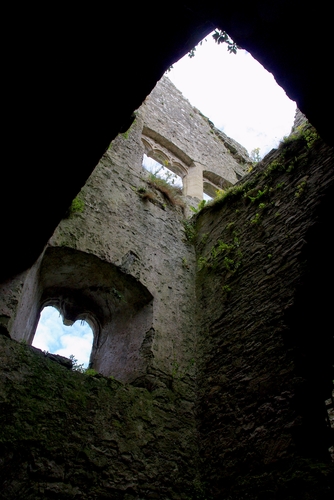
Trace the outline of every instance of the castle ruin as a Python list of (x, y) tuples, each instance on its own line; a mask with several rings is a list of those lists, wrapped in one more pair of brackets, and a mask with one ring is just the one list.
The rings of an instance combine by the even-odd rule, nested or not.
[[(331, 250), (327, 236), (331, 221), (331, 200), (333, 196), (333, 150), (310, 124), (303, 125), (247, 174), (239, 155), (205, 118), (193, 115), (200, 120), (199, 139), (205, 133), (229, 162), (217, 166), (207, 158), (176, 141), (177, 131), (159, 129), (138, 111), (134, 123), (115, 138), (78, 194), (84, 208), (63, 217), (35, 264), (1, 281), (1, 399), (2, 415), (0, 497), (6, 500), (60, 498), (172, 499), (265, 498), (331, 498), (333, 493), (332, 432), (331, 421), (333, 366), (333, 339), (331, 325), (331, 295), (322, 284), (324, 261), (327, 280), (332, 281)], [(40, 312), (45, 305), (55, 305), (69, 323), (83, 317), (90, 323), (94, 332), (91, 365), (99, 373), (91, 376), (69, 370), (67, 362), (30, 347)], [(164, 161), (184, 177), (184, 205), (171, 203), (152, 183), (142, 167), (143, 152)], [(209, 192), (224, 186), (226, 194), (189, 219), (186, 204), (200, 200), (202, 191)]]

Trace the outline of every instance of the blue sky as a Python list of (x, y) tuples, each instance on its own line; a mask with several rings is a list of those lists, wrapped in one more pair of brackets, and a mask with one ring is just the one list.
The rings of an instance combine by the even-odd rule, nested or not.
[[(229, 53), (224, 45), (217, 45), (209, 34), (205, 41), (199, 45), (193, 58), (186, 56), (176, 63), (173, 68), (167, 75), (184, 96), (219, 128), (246, 148), (250, 154), (254, 148), (260, 148), (261, 157), (275, 147), (284, 136), (290, 133), (294, 118), (296, 104), (287, 97), (284, 90), (277, 85), (273, 76), (264, 69), (250, 54), (243, 50), (239, 50), (236, 55)], [(56, 309), (49, 307), (44, 309), (34, 338), (33, 345), (43, 350), (69, 357), (72, 353), (80, 364), (87, 366), (92, 344), (92, 331), (87, 323), (76, 322), (73, 326), (66, 327)]]
[(65, 326), (59, 313), (54, 307), (48, 306), (43, 309), (39, 323), (34, 338), (33, 345), (41, 350), (68, 357), (72, 354), (77, 360), (79, 364), (83, 364), (87, 367), (91, 350), (93, 338), (93, 334), (91, 329), (87, 322), (81, 320), (76, 322), (71, 326)]

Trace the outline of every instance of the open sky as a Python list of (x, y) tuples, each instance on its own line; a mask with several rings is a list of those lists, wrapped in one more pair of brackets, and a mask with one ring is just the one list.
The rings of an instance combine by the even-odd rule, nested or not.
[(83, 364), (87, 367), (92, 346), (93, 338), (93, 334), (91, 329), (87, 322), (83, 321), (77, 321), (71, 326), (65, 326), (59, 313), (54, 307), (48, 306), (43, 309), (39, 323), (34, 338), (33, 345), (38, 348), (48, 352), (68, 357), (73, 354), (78, 364)]
[[(264, 69), (250, 54), (243, 50), (238, 50), (237, 54), (229, 54), (224, 43), (218, 46), (209, 34), (202, 44), (198, 46), (193, 59), (186, 56), (176, 63), (173, 68), (167, 75), (184, 96), (219, 128), (246, 148), (250, 154), (253, 149), (260, 148), (260, 156), (262, 157), (278, 144), (281, 138), (290, 133), (297, 105), (287, 97), (284, 90), (277, 85), (273, 76)], [(47, 307), (42, 312), (33, 343), (34, 346), (46, 351), (69, 357), (72, 353), (79, 363), (87, 366), (93, 341), (92, 331), (86, 322), (77, 322), (72, 326), (64, 326), (58, 311), (51, 307)]]
[(282, 137), (289, 134), (293, 124), (296, 107), (296, 103), (288, 98), (284, 90), (278, 86), (272, 74), (267, 71), (245, 50), (238, 50), (236, 54), (231, 54), (227, 51), (226, 44), (218, 45), (209, 34), (197, 48), (194, 57), (184, 56), (173, 68), (167, 75), (174, 84), (190, 102), (214, 123), (216, 127), (238, 142), (247, 149), (249, 153), (256, 148), (260, 148), (261, 157), (277, 146)]

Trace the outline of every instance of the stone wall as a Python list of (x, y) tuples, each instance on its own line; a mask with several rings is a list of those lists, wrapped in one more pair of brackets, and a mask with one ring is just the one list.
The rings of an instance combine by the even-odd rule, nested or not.
[(186, 401), (178, 389), (179, 382), (176, 378), (169, 388), (161, 384), (153, 390), (120, 383), (112, 378), (89, 376), (69, 370), (45, 356), (42, 352), (4, 337), (0, 336), (1, 391), (0, 470), (0, 499), (8, 500), (80, 499), (84, 500), (103, 499), (129, 500), (143, 498), (173, 500), (194, 498), (197, 474), (197, 446), (193, 410), (188, 393)]
[(330, 299), (327, 290), (320, 287), (321, 267), (325, 263), (327, 278), (333, 280), (334, 270), (331, 254), (331, 215), (327, 208), (334, 191), (333, 165), (334, 152), (319, 140), (314, 141), (316, 133), (306, 127), (303, 132), (284, 141), (278, 150), (272, 152), (219, 202), (205, 208), (196, 218), (197, 286), (199, 342), (198, 363), (200, 454), (203, 460), (203, 477), (213, 498), (329, 498), (333, 485), (333, 472), (325, 479), (330, 458), (329, 449), (334, 443), (326, 412), (325, 400), (331, 397), (333, 386), (333, 343)]
[(92, 376), (72, 371), (32, 346), (1, 336), (1, 370), (0, 497), (7, 500), (61, 498), (140, 500), (145, 498), (180, 499), (332, 498), (334, 473), (328, 449), (333, 443), (333, 433), (328, 423), (325, 400), (331, 398), (333, 374), (333, 346), (330, 296), (320, 285), (324, 262), (329, 281), (334, 278), (330, 241), (331, 214), (328, 207), (334, 191), (333, 152), (308, 125), (286, 140), (241, 181), (186, 222), (181, 200), (175, 196), (173, 205), (152, 182), (141, 166), (144, 147), (142, 140), (143, 120), (139, 114), (129, 132), (117, 137), (77, 197), (81, 202), (61, 222), (36, 265), (16, 285), (25, 291), (16, 305), (19, 289), (5, 295), (9, 312), (12, 303), (18, 312), (12, 327), (13, 338), (31, 342), (40, 309), (46, 304), (55, 304), (68, 322), (85, 317), (92, 323), (95, 336), (91, 364), (100, 374)]
[[(142, 122), (139, 116), (128, 134), (120, 135), (112, 144), (78, 196), (84, 207), (63, 220), (56, 230), (40, 263), (38, 273), (34, 272), (34, 278), (39, 283), (33, 296), (28, 301), (38, 304), (39, 311), (44, 305), (56, 305), (66, 320), (86, 319), (95, 325), (95, 340), (92, 356), (92, 367), (107, 375), (112, 375), (123, 381), (146, 375), (147, 370), (159, 370), (169, 376), (176, 365), (183, 371), (194, 356), (193, 348), (195, 335), (194, 320), (195, 303), (194, 280), (194, 250), (185, 239), (183, 207), (171, 205), (160, 192), (147, 185), (147, 172), (141, 166), (144, 148), (141, 139)], [(14, 338), (20, 339), (20, 331), (25, 330), (25, 338), (31, 342), (36, 322), (31, 322), (31, 328), (27, 327), (27, 316), (32, 309), (20, 307), (18, 312), (12, 334)], [(143, 197), (143, 190), (150, 190), (153, 199)]]
[[(89, 499), (110, 497), (129, 500), (135, 498), (188, 499), (196, 495), (197, 475), (195, 353), (197, 344), (195, 282), (195, 249), (187, 240), (184, 223), (184, 203), (175, 195), (173, 204), (151, 182), (141, 163), (144, 150), (141, 134), (143, 123), (139, 115), (128, 133), (117, 136), (77, 197), (80, 202), (73, 206), (56, 230), (40, 258), (19, 284), (23, 289), (11, 333), (13, 340), (1, 336), (1, 368), (3, 375), (1, 386), (3, 427), (4, 433), (0, 438), (2, 460), (0, 499), (76, 498)], [(93, 328), (94, 340), (90, 366), (101, 375), (92, 377), (68, 370), (53, 357), (27, 345), (32, 342), (40, 311), (46, 304), (57, 307), (67, 324), (85, 318)]]
[[(89, 179), (84, 190), (85, 213), (77, 214), (69, 221), (62, 221), (56, 231), (57, 235), (66, 233), (65, 244), (62, 240), (60, 245), (86, 252), (119, 266), (130, 257), (132, 265), (141, 267), (136, 250), (137, 242), (134, 237), (132, 246), (128, 242), (122, 249), (117, 247), (114, 237), (127, 232), (131, 235), (132, 227), (142, 227), (144, 234), (148, 225), (153, 232), (153, 226), (142, 217), (139, 224), (133, 219), (132, 208), (132, 198), (138, 203), (138, 197), (134, 196), (131, 187), (138, 186), (144, 174), (142, 166), (144, 152), (183, 177), (183, 204), (196, 206), (203, 197), (203, 190), (213, 197), (216, 190), (235, 183), (243, 176), (250, 161), (247, 151), (239, 144), (214, 127), (213, 123), (189, 103), (189, 102), (165, 75), (157, 84), (153, 91), (137, 111), (135, 123), (130, 129), (119, 135), (102, 159)], [(24, 338), (31, 342), (38, 320), (36, 316), (41, 301), (49, 300), (41, 296), (42, 291), (39, 287), (38, 276), (42, 259), (41, 255), (32, 268), (14, 279), (1, 283), (0, 310), (0, 324), (16, 339)], [(88, 308), (86, 320), (94, 322)], [(152, 267), (159, 267), (162, 262), (155, 260)], [(167, 237), (165, 245), (172, 245), (172, 240)], [(159, 207), (164, 207), (167, 203), (162, 199)], [(117, 228), (115, 236), (109, 227)], [(51, 254), (47, 251), (46, 260), (51, 259)], [(188, 216), (190, 211), (185, 208), (184, 215)], [(49, 269), (58, 265), (50, 262)], [(153, 239), (157, 242), (160, 236), (154, 235)], [(184, 255), (184, 262), (189, 262), (188, 256)], [(117, 163), (118, 170), (113, 168), (113, 162)], [(149, 260), (153, 257), (145, 255), (144, 260)], [(94, 287), (93, 283), (86, 282), (87, 286)], [(158, 235), (164, 233), (159, 226)], [(110, 165), (106, 167), (106, 161), (110, 161)], [(62, 307), (58, 299), (58, 309)], [(93, 227), (94, 236), (90, 235)]]
[[(185, 194), (202, 199), (203, 183), (205, 192), (211, 196), (215, 196), (215, 190), (236, 183), (245, 173), (251, 161), (245, 148), (216, 128), (213, 123), (188, 101), (165, 75), (157, 84), (150, 95), (144, 102), (139, 111), (143, 116), (144, 122), (144, 136), (146, 136), (148, 154), (154, 157), (157, 151), (164, 153), (164, 149), (171, 154), (170, 167), (185, 179)], [(195, 187), (197, 183), (198, 192)]]

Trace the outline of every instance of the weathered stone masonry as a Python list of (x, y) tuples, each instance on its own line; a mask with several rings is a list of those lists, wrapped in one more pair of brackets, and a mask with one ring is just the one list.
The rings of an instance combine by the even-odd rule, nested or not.
[(198, 197), (200, 201), (203, 197), (203, 191), (214, 198), (216, 190), (236, 183), (245, 173), (251, 162), (246, 149), (217, 129), (209, 119), (205, 117), (184, 98), (167, 77), (163, 77), (139, 110), (144, 120), (143, 137), (146, 153), (158, 161), (169, 164), (169, 168), (182, 177), (184, 186), (184, 196)]
[[(48, 357), (35, 349), (24, 356), (25, 345), (18, 345), (18, 356), (24, 359), (29, 373), (28, 378), (35, 381), (31, 393), (32, 399), (25, 403), (18, 397), (14, 406), (8, 404), (6, 415), (16, 413), (15, 408), (26, 406), (25, 422), (14, 420), (14, 428), (7, 431), (6, 443), (3, 450), (6, 464), (19, 463), (22, 470), (18, 479), (13, 482), (6, 474), (2, 488), (7, 498), (52, 497), (106, 498), (111, 494), (116, 498), (130, 498), (138, 493), (159, 498), (185, 498), (193, 494), (198, 461), (195, 413), (195, 351), (197, 339), (195, 320), (195, 251), (185, 237), (183, 208), (171, 206), (158, 190), (153, 201), (142, 198), (142, 188), (148, 189), (148, 174), (142, 167), (144, 148), (142, 137), (143, 121), (139, 113), (129, 133), (117, 136), (78, 196), (84, 205), (84, 209), (65, 218), (58, 227), (40, 259), (22, 280), (22, 291), (6, 310), (15, 317), (7, 322), (13, 339), (32, 342), (40, 311), (46, 305), (56, 306), (67, 323), (81, 318), (89, 321), (95, 334), (90, 366), (106, 377), (89, 380), (79, 374), (71, 374), (62, 366), (48, 366)], [(14, 393), (25, 379), (25, 374), (6, 378), (6, 389)], [(26, 438), (37, 443), (24, 459), (21, 453)], [(13, 347), (3, 349), (2, 366), (8, 368)], [(47, 431), (44, 439), (42, 429), (47, 429), (50, 416), (57, 440)], [(35, 396), (45, 402), (49, 395), (52, 399), (48, 407), (33, 402)], [(34, 480), (29, 472), (31, 467), (38, 472)]]
[[(142, 135), (144, 119), (139, 113), (128, 134), (118, 135), (79, 195), (85, 208), (61, 222), (36, 266), (12, 288), (8, 285), (3, 294), (7, 314), (17, 314), (7, 321), (13, 338), (31, 341), (40, 309), (46, 304), (55, 304), (69, 321), (86, 316), (96, 332), (91, 364), (105, 376), (90, 377), (69, 371), (39, 351), (2, 336), (1, 363), (2, 374), (1, 499), (83, 498), (149, 499), (258, 498), (331, 498), (333, 493), (333, 472), (328, 447), (333, 443), (324, 402), (332, 393), (333, 344), (329, 301), (325, 290), (318, 290), (318, 260), (327, 259), (329, 278), (334, 272), (330, 257), (329, 215), (325, 207), (333, 192), (333, 150), (314, 136), (304, 134), (269, 154), (254, 171), (243, 178), (223, 201), (201, 211), (185, 231), (183, 208), (171, 206), (163, 195), (147, 184), (147, 175), (141, 168), (141, 158), (146, 146)], [(143, 199), (142, 189), (153, 191), (154, 199)]]
[[(62, 221), (46, 249), (38, 269), (26, 281), (38, 280), (38, 285), (34, 285), (35, 295), (23, 293), (22, 300), (12, 331), (13, 338), (20, 338), (21, 326), (34, 308), (33, 304), (38, 303), (38, 311), (46, 304), (58, 305), (66, 319), (92, 318), (96, 326), (94, 346), (92, 354), (92, 366), (106, 376), (112, 375), (123, 381), (131, 381), (147, 372), (150, 367), (170, 374), (172, 362), (183, 364), (179, 358), (187, 351), (181, 345), (188, 342), (191, 347), (195, 339), (194, 320), (195, 302), (194, 279), (194, 249), (185, 242), (182, 210), (170, 212), (163, 199), (159, 205), (142, 200), (139, 189), (146, 184), (147, 175), (141, 165), (143, 152), (140, 117), (127, 137), (120, 136), (115, 140), (79, 195), (85, 206), (84, 211)], [(30, 343), (33, 333), (25, 329), (27, 339)], [(190, 351), (185, 366), (194, 357)]]
[[(203, 185), (210, 185), (211, 194), (221, 186), (234, 184), (243, 173), (250, 160), (245, 149), (219, 131), (189, 103), (165, 76), (137, 112), (135, 121), (129, 130), (115, 140), (79, 195), (86, 207), (83, 213), (62, 221), (41, 258), (23, 281), (24, 289), (20, 299), (20, 287), (8, 287), (8, 294), (14, 289), (18, 295), (12, 311), (4, 304), (4, 318), (13, 338), (32, 341), (41, 308), (52, 303), (61, 311), (65, 320), (86, 319), (92, 326), (94, 333), (94, 343), (91, 360), (94, 367), (104, 374), (116, 376), (120, 379), (129, 381), (146, 372), (146, 362), (142, 358), (141, 346), (147, 334), (154, 350), (162, 349), (162, 355), (155, 354), (150, 363), (162, 362), (164, 372), (169, 373), (171, 362), (179, 364), (175, 352), (180, 352), (178, 343), (187, 338), (186, 329), (193, 329), (193, 322), (194, 292), (189, 278), (193, 250), (182, 241), (184, 212), (180, 211), (178, 219), (170, 218), (165, 209), (165, 199), (155, 206), (148, 202), (144, 206), (138, 190), (144, 186), (146, 173), (142, 166), (144, 152), (181, 174), (184, 180), (184, 193), (189, 203), (196, 203), (203, 197)], [(161, 329), (165, 340), (158, 340)], [(145, 340), (145, 353), (149, 349)], [(170, 315), (176, 319), (170, 323)], [(175, 332), (179, 330), (183, 332), (181, 336)], [(192, 140), (192, 132), (197, 138)]]
[[(333, 194), (333, 175), (328, 167), (333, 164), (333, 151), (317, 139), (310, 148), (302, 135), (298, 140), (287, 141), (267, 156), (254, 172), (246, 176), (225, 203), (208, 208), (197, 216), (196, 226), (198, 230), (196, 244), (198, 265), (197, 286), (199, 343), (199, 398), (201, 454), (204, 459), (204, 478), (209, 478), (214, 498), (260, 498), (259, 489), (270, 498), (297, 498), (328, 497), (318, 483), (322, 464), (330, 461), (328, 447), (333, 451), (333, 433), (326, 412), (325, 399), (330, 398), (333, 405), (333, 343), (331, 309), (328, 291), (319, 286), (321, 278), (319, 263), (326, 260), (328, 277), (333, 277), (329, 229), (332, 217), (326, 207)], [(333, 471), (327, 484), (329, 494), (333, 485)]]

